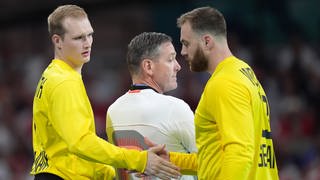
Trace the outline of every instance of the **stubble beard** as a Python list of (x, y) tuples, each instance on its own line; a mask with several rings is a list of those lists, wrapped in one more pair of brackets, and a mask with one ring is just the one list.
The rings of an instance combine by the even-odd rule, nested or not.
[(208, 70), (208, 60), (205, 56), (202, 50), (198, 47), (192, 59), (188, 59), (190, 70), (194, 72), (203, 72)]

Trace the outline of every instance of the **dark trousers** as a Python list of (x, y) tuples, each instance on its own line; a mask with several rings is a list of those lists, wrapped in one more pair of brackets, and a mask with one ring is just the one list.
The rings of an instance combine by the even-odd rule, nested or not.
[(36, 174), (34, 180), (63, 180), (62, 178), (56, 175), (48, 173), (38, 173), (40, 174)]

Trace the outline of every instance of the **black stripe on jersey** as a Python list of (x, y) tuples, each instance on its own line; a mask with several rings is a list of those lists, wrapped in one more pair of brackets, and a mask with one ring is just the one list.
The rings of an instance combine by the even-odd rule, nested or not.
[(263, 137), (267, 139), (271, 139), (272, 133), (267, 130), (262, 130), (262, 137)]

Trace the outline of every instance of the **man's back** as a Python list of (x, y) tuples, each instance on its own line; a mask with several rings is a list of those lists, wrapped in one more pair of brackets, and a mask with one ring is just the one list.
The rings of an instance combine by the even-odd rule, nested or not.
[(151, 89), (145, 89), (143, 90), (131, 90), (119, 98), (108, 108), (107, 117), (107, 131), (109, 142), (112, 138), (112, 132), (115, 130), (135, 130), (155, 143), (160, 144), (166, 144), (166, 150), (178, 152), (193, 152), (197, 151), (195, 143), (194, 125), (193, 118), (193, 113), (189, 106), (183, 101), (174, 97), (160, 94)]

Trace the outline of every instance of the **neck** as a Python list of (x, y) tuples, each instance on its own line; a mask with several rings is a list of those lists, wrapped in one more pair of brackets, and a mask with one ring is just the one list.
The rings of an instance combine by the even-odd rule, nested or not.
[(227, 58), (231, 56), (233, 56), (233, 55), (230, 50), (227, 44), (223, 47), (219, 48), (217, 48), (212, 51), (215, 51), (210, 53), (215, 55), (211, 56), (211, 60), (208, 62), (212, 62), (209, 65), (208, 73), (213, 74), (215, 70), (219, 63), (226, 59)]
[(68, 59), (58, 55), (54, 55), (56, 56), (53, 58), (61, 60), (68, 64), (69, 66), (80, 74), (81, 74), (81, 72), (83, 64), (82, 65), (78, 65), (74, 63), (71, 63), (73, 62), (68, 60)]
[(163, 94), (163, 92), (160, 87), (152, 78), (142, 79), (137, 79), (133, 78), (132, 82), (134, 83), (132, 84), (143, 84), (149, 86), (154, 89), (159, 93)]

